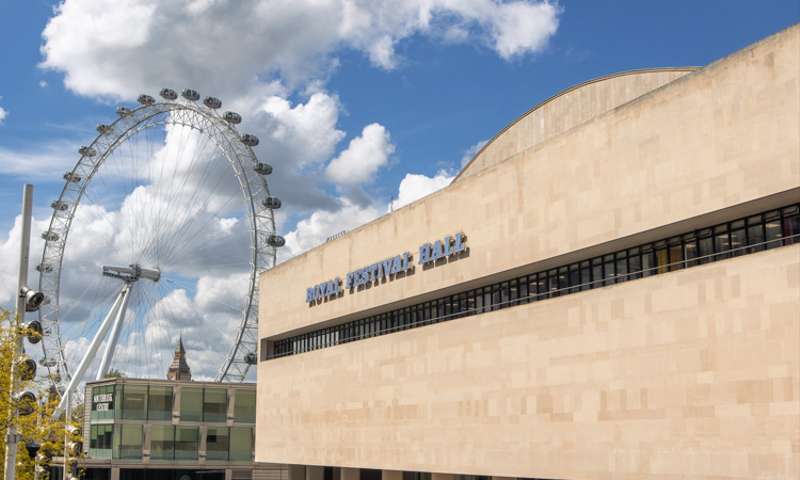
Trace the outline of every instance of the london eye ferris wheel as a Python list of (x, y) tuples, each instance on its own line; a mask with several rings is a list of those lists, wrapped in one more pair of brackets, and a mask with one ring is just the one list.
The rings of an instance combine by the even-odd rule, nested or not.
[(277, 249), (286, 243), (276, 232), (275, 213), (282, 203), (270, 193), (267, 179), (273, 167), (258, 160), (253, 150), (259, 141), (256, 136), (237, 132), (242, 116), (232, 111), (221, 112), (221, 101), (213, 97), (200, 98), (198, 92), (187, 88), (181, 94), (166, 88), (160, 91), (161, 100), (142, 94), (135, 108), (118, 107), (116, 121), (97, 126), (97, 138), (79, 150), (80, 157), (74, 167), (63, 175), (64, 187), (53, 203), (51, 221), (42, 234), (44, 245), (39, 265), (39, 290), (48, 298), (38, 313), (43, 333), (41, 364), (51, 382), (63, 393), (74, 391), (80, 381), (105, 377), (112, 367), (137, 376), (163, 376), (165, 345), (178, 333), (185, 333), (208, 350), (197, 353), (202, 362), (216, 362), (214, 377), (221, 381), (244, 381), (257, 358), (258, 273), (275, 266)]

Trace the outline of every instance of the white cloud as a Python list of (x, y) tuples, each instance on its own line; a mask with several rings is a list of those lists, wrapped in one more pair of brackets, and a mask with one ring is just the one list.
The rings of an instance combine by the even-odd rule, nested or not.
[(0, 124), (2, 124), (5, 119), (8, 115), (8, 113), (4, 108), (0, 107)]
[(387, 163), (390, 155), (394, 152), (395, 148), (391, 141), (389, 132), (380, 124), (375, 123), (365, 126), (360, 136), (351, 140), (348, 147), (327, 165), (326, 172), (327, 177), (339, 185), (357, 185), (371, 180), (380, 167)]
[(551, 36), (555, 34), (558, 27), (558, 8), (548, 3), (533, 4), (522, 0), (501, 5), (495, 12), (492, 18), (492, 35), (495, 49), (502, 58), (507, 59), (530, 52), (536, 52), (542, 50)]
[(394, 210), (402, 207), (443, 188), (450, 184), (454, 176), (448, 175), (446, 171), (441, 171), (432, 177), (420, 174), (407, 174), (400, 183), (397, 198), (390, 203), (389, 209)]
[(474, 157), (488, 142), (488, 140), (481, 140), (468, 148), (463, 154), (460, 162), (461, 168), (464, 168)]
[(150, 0), (97, 0), (90, 2), (64, 0), (43, 32), (43, 67), (64, 72), (66, 87), (82, 95), (133, 98), (139, 93), (171, 84), (177, 87), (190, 87), (226, 98), (254, 97), (267, 82), (273, 72), (291, 84), (303, 83), (326, 74), (335, 61), (335, 53), (344, 46), (363, 51), (373, 64), (384, 69), (395, 68), (398, 63), (396, 45), (413, 35), (424, 35), (434, 39), (483, 42), (505, 59), (542, 50), (558, 27), (559, 7), (548, 2), (521, 0), (505, 3), (495, 0), (313, 0), (246, 2), (231, 1), (157, 2)]
[(49, 85), (48, 84), (46, 80), (40, 80), (38, 83), (39, 87), (41, 88), (45, 88)]
[(290, 256), (294, 256), (325, 242), (327, 238), (340, 232), (350, 230), (366, 223), (380, 216), (381, 212), (377, 207), (371, 206), (362, 207), (344, 198), (341, 202), (339, 208), (331, 211), (319, 210), (314, 212), (307, 218), (298, 222), (295, 229), (286, 235), (286, 247)]
[(346, 134), (337, 128), (339, 108), (338, 98), (322, 92), (316, 92), (311, 95), (306, 103), (293, 105), (287, 100), (277, 96), (268, 97), (256, 111), (253, 123), (260, 124), (271, 142), (291, 151), (285, 153), (291, 154), (295, 164), (300, 167), (328, 159), (338, 143)]

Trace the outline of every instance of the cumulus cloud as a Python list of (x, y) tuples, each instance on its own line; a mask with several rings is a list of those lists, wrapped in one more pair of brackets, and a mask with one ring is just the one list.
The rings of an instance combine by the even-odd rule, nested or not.
[(559, 7), (548, 2), (520, 0), (505, 3), (498, 0), (340, 0), (316, 1), (312, 0), (248, 2), (231, 1), (157, 2), (150, 0), (98, 0), (91, 2), (64, 0), (44, 30), (43, 67), (64, 72), (66, 87), (83, 95), (132, 98), (142, 91), (160, 87), (167, 82), (181, 86), (192, 86), (202, 91), (214, 89), (216, 94), (231, 97), (256, 95), (274, 72), (292, 84), (324, 75), (335, 62), (336, 51), (343, 47), (350, 47), (363, 52), (378, 68), (391, 69), (398, 65), (396, 45), (414, 34), (460, 41), (476, 40), (485, 44), (503, 58), (541, 51), (558, 27)]
[(371, 180), (379, 169), (387, 163), (390, 155), (395, 151), (395, 146), (391, 143), (390, 134), (381, 124), (374, 123), (364, 127), (360, 136), (351, 140), (348, 147), (329, 163), (326, 169), (326, 176), (339, 185), (357, 185)]
[(343, 197), (338, 209), (330, 211), (319, 210), (312, 213), (309, 217), (298, 222), (295, 229), (286, 235), (286, 245), (289, 256), (294, 256), (323, 243), (330, 237), (340, 232), (350, 230), (366, 223), (380, 216), (381, 210), (374, 205), (360, 206)]
[(2, 124), (5, 119), (8, 115), (8, 112), (2, 107), (0, 107), (0, 124)]
[(500, 6), (494, 13), (492, 17), (491, 26), (494, 48), (502, 58), (507, 59), (530, 52), (536, 52), (542, 50), (551, 36), (555, 33), (558, 27), (558, 9), (550, 3), (540, 3), (536, 4), (522, 1), (517, 1)]
[(443, 171), (439, 171), (435, 176), (431, 177), (421, 174), (407, 174), (401, 181), (399, 186), (397, 198), (390, 202), (389, 209), (394, 210), (400, 208), (443, 188), (450, 184), (454, 177)]
[(309, 97), (307, 102), (293, 105), (287, 100), (278, 96), (272, 96), (266, 99), (255, 112), (252, 123), (265, 132), (265, 138), (270, 141), (272, 148), (280, 147), (284, 155), (290, 155), (296, 167), (301, 167), (326, 160), (331, 156), (340, 140), (344, 137), (345, 133), (337, 128), (339, 105), (337, 98), (324, 92), (315, 92)]

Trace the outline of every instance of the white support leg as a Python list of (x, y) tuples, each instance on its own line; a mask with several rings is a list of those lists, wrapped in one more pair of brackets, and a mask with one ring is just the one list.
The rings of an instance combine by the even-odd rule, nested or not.
[(113, 356), (125, 316), (129, 299), (133, 285), (127, 283), (123, 289), (123, 295), (120, 307), (117, 310), (110, 336), (107, 341), (103, 356), (96, 376), (96, 380), (101, 380), (106, 377), (110, 366), (112, 356)]
[(96, 353), (102, 340), (106, 335), (114, 317), (122, 302), (123, 297), (127, 287), (127, 283), (119, 292), (112, 307), (106, 316), (103, 321), (80, 363), (77, 369), (74, 373), (65, 391), (57, 408), (54, 413), (54, 417), (58, 418), (62, 413), (71, 393), (74, 389), (81, 381), (86, 369), (94, 359)]

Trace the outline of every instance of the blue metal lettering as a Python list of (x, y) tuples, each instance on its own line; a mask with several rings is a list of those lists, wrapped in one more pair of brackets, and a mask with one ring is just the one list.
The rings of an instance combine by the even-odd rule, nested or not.
[(392, 259), (390, 258), (383, 261), (382, 264), (383, 275), (388, 278), (391, 273), (392, 273)]
[(417, 262), (421, 264), (425, 264), (430, 261), (431, 251), (431, 243), (425, 243), (419, 247), (419, 262)]
[(455, 239), (453, 247), (453, 253), (458, 254), (464, 252), (466, 248), (465, 246), (464, 237), (463, 233), (460, 232), (455, 234)]
[(409, 252), (404, 252), (402, 255), (402, 271), (406, 272), (410, 269), (411, 255)]
[(433, 245), (432, 250), (431, 261), (435, 262), (445, 256), (445, 247), (441, 240), (436, 240)]

